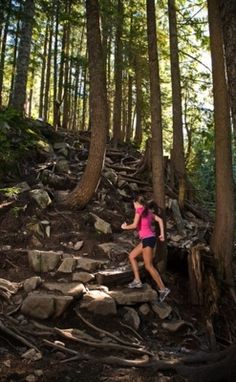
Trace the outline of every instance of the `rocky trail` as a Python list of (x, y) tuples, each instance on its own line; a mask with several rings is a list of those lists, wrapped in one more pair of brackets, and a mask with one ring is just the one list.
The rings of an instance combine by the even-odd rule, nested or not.
[(61, 202), (66, 194), (75, 187), (83, 173), (88, 155), (89, 133), (55, 132), (48, 126), (37, 122), (48, 143), (17, 165), (17, 170), (14, 174), (9, 172), (0, 185), (0, 381), (92, 381), (136, 382), (160, 381), (233, 381), (236, 376), (235, 364), (235, 308), (231, 306), (229, 297), (225, 290), (223, 301), (218, 305), (218, 290), (214, 278), (214, 262), (209, 250), (208, 243), (212, 227), (211, 220), (196, 198), (187, 201), (185, 211), (179, 211), (176, 192), (168, 181), (168, 163), (167, 168), (166, 198), (168, 262), (164, 281), (172, 291), (163, 304), (157, 302), (158, 294), (141, 261), (140, 267), (144, 284), (143, 289), (129, 290), (126, 285), (133, 277), (128, 260), (128, 253), (138, 240), (134, 232), (122, 232), (120, 226), (124, 220), (132, 220), (132, 193), (143, 191), (151, 200), (152, 190), (148, 170), (145, 166), (144, 157), (133, 148), (127, 146), (115, 151), (107, 144), (107, 153), (99, 187), (92, 201), (82, 210), (68, 208)]

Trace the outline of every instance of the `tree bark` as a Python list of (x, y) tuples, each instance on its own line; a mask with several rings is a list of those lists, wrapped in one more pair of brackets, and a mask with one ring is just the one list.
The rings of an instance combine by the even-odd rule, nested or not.
[(136, 93), (136, 118), (135, 135), (134, 140), (137, 145), (140, 146), (142, 142), (142, 109), (143, 103), (142, 86), (142, 82), (141, 67), (140, 58), (138, 54), (136, 54), (135, 61), (135, 73)]
[(117, 23), (116, 38), (115, 61), (114, 76), (115, 74), (115, 93), (113, 113), (113, 136), (114, 146), (116, 147), (119, 142), (120, 142), (121, 138), (121, 116), (122, 94), (122, 65), (123, 67), (122, 58), (122, 40), (123, 18), (123, 5), (122, 0), (118, 0), (117, 13)]
[(223, 26), (223, 35), (225, 50), (226, 63), (229, 89), (232, 118), (234, 130), (234, 142), (236, 146), (236, 4), (235, 0), (220, 0), (220, 10), (221, 18)]
[(86, 0), (87, 31), (88, 56), (89, 60), (90, 106), (91, 132), (91, 140), (88, 160), (86, 168), (81, 180), (77, 187), (69, 194), (65, 202), (72, 207), (76, 205), (82, 208), (87, 204), (94, 194), (99, 184), (102, 169), (106, 150), (106, 141), (108, 129), (108, 111), (107, 104), (106, 81), (104, 61), (102, 49), (101, 38), (99, 24), (99, 13), (98, 0)]
[(39, 106), (39, 118), (43, 118), (43, 114), (44, 98), (45, 80), (46, 62), (47, 49), (48, 41), (48, 32), (49, 30), (48, 25), (48, 21), (46, 27), (45, 31), (45, 35), (43, 51), (42, 62), (41, 74), (40, 83), (40, 87)]
[[(169, 27), (170, 35), (170, 50), (171, 72), (172, 98), (173, 131), (173, 141), (172, 160), (179, 185), (179, 190), (184, 185), (185, 171), (184, 146), (183, 141), (182, 105), (181, 86), (180, 76), (179, 59), (177, 28), (176, 11), (175, 4), (175, 0), (168, 0)], [(183, 193), (183, 197), (180, 198), (181, 194), (179, 191), (179, 204), (182, 209), (184, 204), (185, 193)]]
[(8, 32), (9, 24), (11, 9), (11, 0), (9, 2), (6, 19), (5, 24), (2, 41), (1, 47), (0, 66), (0, 108), (2, 105), (2, 94), (3, 86), (4, 70), (5, 62), (6, 48), (6, 44)]
[(21, 36), (19, 46), (17, 62), (16, 71), (16, 75), (15, 79), (13, 92), (11, 106), (17, 110), (20, 114), (24, 114), (24, 109), (26, 98), (26, 94), (27, 80), (29, 61), (30, 57), (33, 22), (35, 7), (34, 0), (26, 0), (24, 7), (24, 13), (22, 23)]
[(218, 270), (220, 278), (225, 278), (230, 285), (233, 285), (232, 261), (233, 257), (234, 233), (234, 197), (233, 184), (232, 163), (231, 140), (230, 112), (228, 95), (226, 83), (223, 47), (222, 27), (220, 18), (219, 5), (219, 0), (208, 0), (208, 11), (210, 35), (210, 40), (212, 63), (213, 85), (214, 109), (215, 137), (216, 173), (216, 211), (215, 222), (211, 244), (214, 255), (218, 261)]
[[(149, 63), (150, 81), (150, 90), (151, 112), (151, 121), (152, 143), (152, 171), (153, 183), (154, 199), (161, 208), (163, 212), (163, 216), (162, 217), (165, 225), (165, 201), (164, 178), (163, 153), (162, 128), (162, 118), (161, 99), (160, 84), (159, 69), (157, 45), (156, 27), (155, 4), (155, 0), (146, 0), (147, 14), (147, 22), (148, 44)], [(165, 269), (167, 254), (166, 242), (163, 242), (159, 249), (160, 249), (160, 257), (162, 258)]]
[(46, 74), (45, 89), (43, 111), (44, 120), (47, 121), (48, 119), (49, 102), (50, 96), (49, 98), (50, 90), (51, 68), (52, 50), (52, 42), (53, 30), (52, 19), (50, 20), (49, 33), (48, 49), (47, 56)]

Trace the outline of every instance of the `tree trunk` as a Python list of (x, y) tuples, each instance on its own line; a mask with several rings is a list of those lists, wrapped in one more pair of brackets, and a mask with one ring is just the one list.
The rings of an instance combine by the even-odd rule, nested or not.
[(44, 93), (45, 85), (45, 80), (46, 62), (47, 51), (48, 39), (48, 32), (49, 30), (48, 25), (48, 21), (47, 23), (45, 33), (45, 37), (44, 44), (42, 60), (41, 76), (40, 81), (40, 90), (39, 109), (39, 118), (43, 118), (44, 96), (45, 92)]
[(236, 4), (235, 0), (220, 0), (220, 10), (223, 27), (223, 35), (225, 50), (226, 63), (227, 69), (230, 98), (232, 117), (233, 124), (234, 130), (234, 142), (236, 146)]
[[(155, 0), (146, 0), (147, 14), (147, 22), (148, 44), (149, 65), (150, 77), (150, 92), (151, 114), (152, 149), (152, 172), (153, 184), (154, 198), (156, 202), (162, 209), (162, 217), (165, 225), (165, 201), (164, 178), (163, 153), (162, 128), (162, 118), (161, 99), (160, 84), (159, 67), (157, 45), (156, 27), (155, 4)], [(160, 253), (159, 254), (163, 261), (163, 270), (165, 269), (167, 256), (167, 250), (166, 243), (162, 242), (159, 249)]]
[(107, 104), (106, 81), (104, 62), (99, 24), (99, 13), (98, 0), (87, 0), (86, 3), (87, 29), (87, 40), (88, 48), (89, 70), (90, 92), (90, 108), (91, 130), (91, 140), (88, 160), (86, 168), (81, 180), (77, 187), (69, 194), (66, 200), (66, 203), (71, 206), (77, 205), (81, 207), (85, 206), (93, 196), (99, 184), (102, 169), (106, 150), (106, 142), (108, 127), (108, 113)]
[(12, 98), (11, 106), (16, 109), (19, 113), (24, 114), (24, 107), (26, 99), (26, 94), (27, 80), (29, 61), (30, 57), (33, 21), (35, 6), (34, 0), (26, 0), (24, 7), (24, 13), (22, 23), (21, 36), (19, 46), (17, 62), (16, 73)]
[(59, 0), (54, 0), (54, 9), (55, 17), (54, 15), (55, 20), (54, 25), (55, 23), (54, 42), (54, 49), (53, 64), (54, 68), (53, 81), (53, 125), (56, 130), (58, 128), (59, 104), (57, 97), (57, 86), (58, 66), (57, 62), (58, 56), (58, 40), (59, 20)]
[(82, 112), (82, 117), (81, 130), (84, 131), (85, 129), (86, 114), (87, 106), (87, 73), (87, 67), (85, 63), (83, 73), (84, 71), (83, 80), (84, 81), (83, 88), (83, 95)]
[(216, 172), (216, 211), (215, 222), (211, 246), (218, 263), (218, 270), (220, 278), (225, 278), (228, 283), (233, 285), (232, 261), (234, 238), (234, 200), (233, 183), (232, 164), (231, 139), (230, 112), (228, 94), (226, 85), (223, 46), (222, 28), (221, 23), (219, 9), (219, 4), (218, 0), (208, 0), (208, 11), (210, 35), (210, 41), (212, 62), (213, 84), (214, 108), (215, 138)]
[(2, 96), (3, 84), (4, 72), (5, 60), (6, 48), (6, 44), (8, 32), (9, 24), (11, 9), (11, 0), (9, 2), (5, 24), (2, 41), (1, 48), (0, 67), (0, 108), (2, 105)]
[(140, 62), (140, 58), (137, 53), (135, 60), (135, 72), (136, 92), (136, 120), (135, 135), (134, 140), (137, 145), (140, 146), (142, 142), (142, 108), (143, 104), (142, 87), (141, 67)]
[(16, 68), (17, 58), (18, 44), (20, 29), (20, 16), (22, 8), (22, 5), (20, 4), (19, 12), (17, 15), (17, 22), (15, 36), (14, 46), (13, 53), (13, 57), (11, 75), (11, 82), (9, 95), (9, 99), (8, 104), (10, 105), (12, 101), (12, 97), (14, 84), (15, 78)]
[[(64, 94), (63, 113), (63, 117), (62, 126), (65, 130), (66, 129), (68, 128), (69, 116), (69, 64), (70, 44), (70, 33), (71, 33), (69, 20), (68, 19), (66, 26), (65, 48), (65, 59), (64, 80)], [(67, 8), (66, 10), (68, 14), (69, 15), (70, 15), (71, 9), (71, 0), (68, 0), (67, 4)]]
[(47, 56), (46, 75), (45, 87), (44, 102), (44, 109), (43, 113), (44, 119), (46, 122), (48, 119), (49, 102), (50, 88), (51, 68), (52, 48), (52, 39), (53, 31), (52, 20), (50, 20), (49, 33), (48, 49)]
[(128, 77), (128, 101), (127, 118), (126, 136), (126, 141), (128, 144), (131, 140), (132, 134), (132, 96), (133, 92), (132, 91), (133, 78), (130, 74)]
[[(184, 187), (185, 188), (184, 182), (185, 176), (185, 165), (184, 154), (183, 133), (182, 114), (181, 89), (180, 76), (178, 44), (177, 31), (176, 11), (175, 4), (175, 0), (168, 0), (169, 27), (170, 35), (170, 50), (171, 72), (172, 96), (172, 104), (173, 126), (173, 141), (172, 160), (177, 178), (178, 182), (179, 191)], [(185, 192), (183, 193), (179, 192), (179, 200), (180, 207), (183, 208), (185, 196)]]
[(119, 142), (120, 142), (121, 138), (121, 116), (122, 94), (122, 67), (123, 65), (122, 60), (122, 40), (123, 18), (123, 5), (122, 0), (118, 0), (117, 13), (117, 28), (116, 32), (115, 63), (114, 73), (115, 79), (115, 93), (113, 113), (113, 134), (114, 146), (116, 147)]

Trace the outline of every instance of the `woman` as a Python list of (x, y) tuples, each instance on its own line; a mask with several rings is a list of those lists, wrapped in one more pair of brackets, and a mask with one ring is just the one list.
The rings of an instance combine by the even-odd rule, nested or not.
[(144, 264), (146, 269), (150, 274), (153, 279), (156, 283), (158, 287), (159, 293), (159, 301), (163, 302), (164, 300), (171, 291), (167, 288), (166, 288), (158, 272), (153, 264), (153, 250), (155, 246), (156, 242), (156, 237), (154, 229), (151, 224), (155, 221), (159, 224), (160, 230), (159, 240), (164, 241), (164, 231), (163, 220), (157, 215), (152, 213), (144, 199), (142, 195), (137, 195), (134, 199), (135, 216), (132, 224), (122, 223), (121, 228), (125, 230), (137, 229), (141, 242), (129, 253), (129, 258), (134, 275), (134, 280), (127, 286), (130, 288), (142, 288), (142, 283), (140, 279), (138, 266), (136, 258), (140, 255), (143, 254)]

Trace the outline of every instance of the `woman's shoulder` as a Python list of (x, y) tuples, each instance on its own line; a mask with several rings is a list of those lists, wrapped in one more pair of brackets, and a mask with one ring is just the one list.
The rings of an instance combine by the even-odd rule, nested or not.
[(135, 212), (139, 214), (143, 214), (142, 213), (144, 209), (144, 207), (137, 207), (136, 209), (135, 207)]

